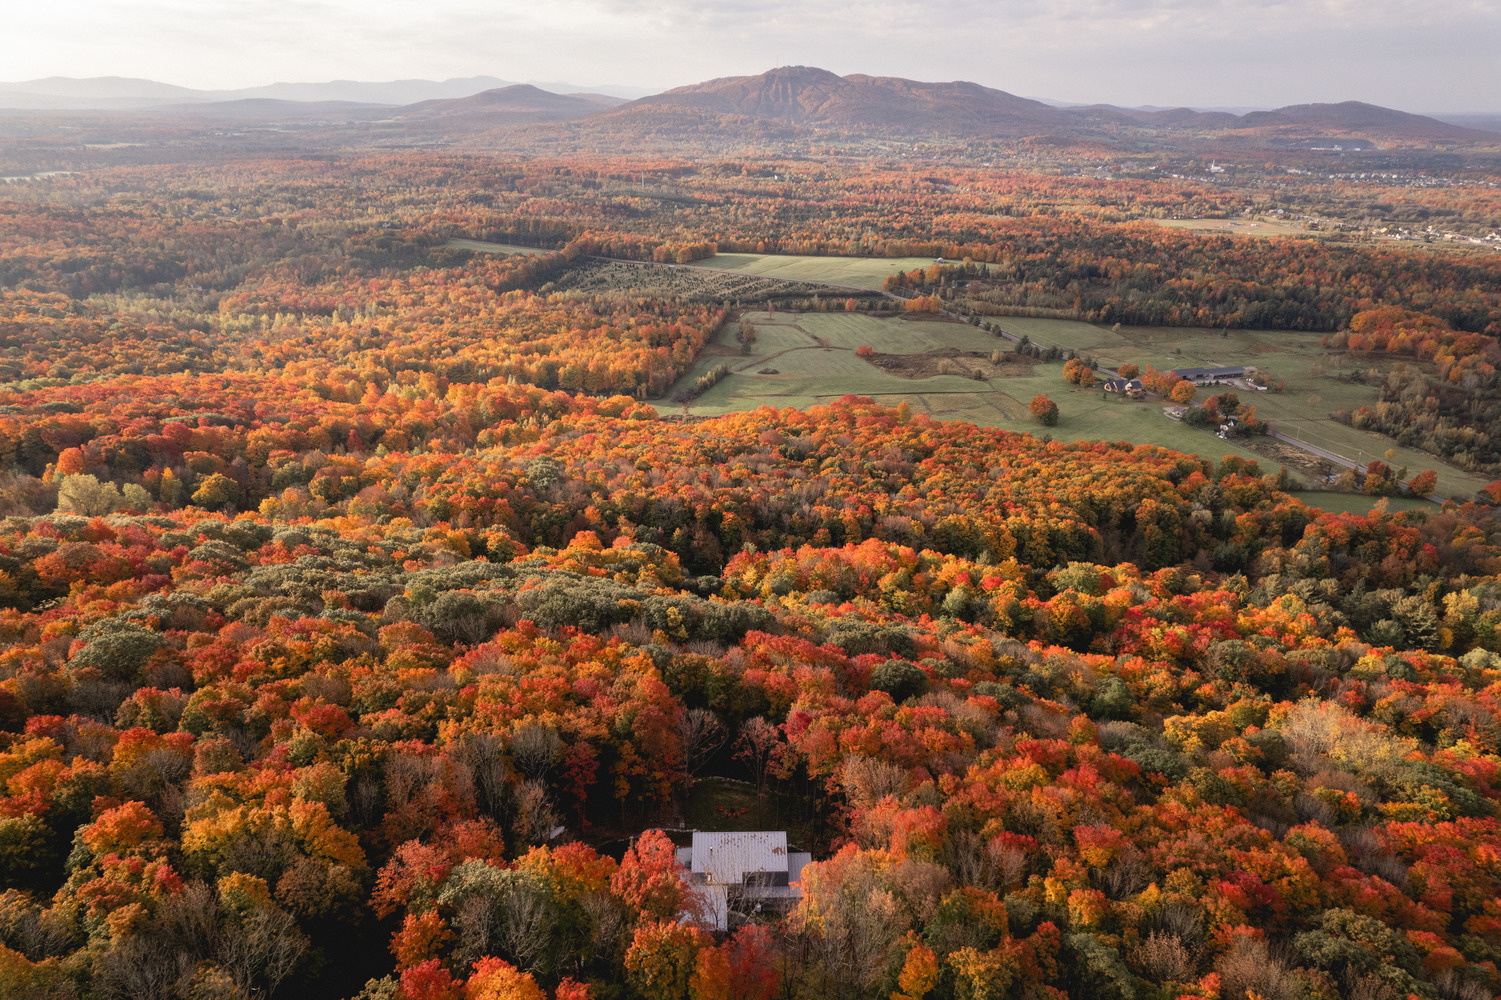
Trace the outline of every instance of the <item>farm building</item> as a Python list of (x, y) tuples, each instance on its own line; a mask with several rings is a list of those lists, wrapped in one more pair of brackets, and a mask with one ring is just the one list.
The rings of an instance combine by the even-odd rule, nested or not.
[(706, 917), (717, 930), (729, 930), (730, 914), (770, 910), (785, 911), (801, 896), (801, 890), (793, 884), (800, 878), (803, 867), (811, 861), (811, 854), (788, 852), (786, 832), (694, 832), (691, 846), (677, 849), (678, 859), (689, 869), (691, 882), (705, 900)]
[(1198, 367), (1175, 369), (1168, 373), (1193, 382), (1198, 385), (1212, 384), (1227, 379), (1242, 378), (1251, 370), (1244, 366), (1225, 366), (1227, 367), (1206, 368)]

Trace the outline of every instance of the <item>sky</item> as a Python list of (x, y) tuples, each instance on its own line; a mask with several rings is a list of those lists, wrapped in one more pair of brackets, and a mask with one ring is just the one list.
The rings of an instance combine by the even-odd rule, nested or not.
[(1496, 53), (1501, 47), (1501, 0), (524, 0), (18, 0), (7, 5), (0, 37), (0, 76), (9, 82), (49, 76), (131, 76), (202, 89), (229, 89), (274, 83), (478, 76), (660, 89), (789, 65), (935, 81), (968, 80), (1021, 95), (1082, 103), (1211, 107), (1271, 107), (1294, 103), (1359, 100), (1415, 112), (1501, 112)]

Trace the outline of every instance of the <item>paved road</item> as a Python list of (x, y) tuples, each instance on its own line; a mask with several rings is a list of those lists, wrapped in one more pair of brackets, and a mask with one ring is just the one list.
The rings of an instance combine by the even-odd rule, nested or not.
[(1355, 462), (1344, 457), (1295, 438), (1273, 431), (1269, 431), (1268, 436), (1327, 460), (1343, 467), (1351, 469), (1364, 468), (1363, 464)]
[[(1365, 465), (1295, 438), (1273, 431), (1269, 431), (1268, 436), (1338, 465), (1350, 469), (1363, 469)], [(1422, 498), (1442, 507), (1444, 501), (1435, 495), (1430, 495)]]

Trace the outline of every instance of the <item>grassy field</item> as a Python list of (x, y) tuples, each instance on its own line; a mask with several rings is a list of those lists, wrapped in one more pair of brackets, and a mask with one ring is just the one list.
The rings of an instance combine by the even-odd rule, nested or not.
[[(693, 380), (715, 365), (727, 363), (733, 372), (686, 409), (692, 414), (715, 415), (768, 405), (802, 408), (858, 393), (893, 407), (906, 400), (915, 412), (1016, 431), (1049, 434), (1060, 440), (1107, 440), (1159, 445), (1216, 460), (1230, 453), (1257, 459), (1263, 467), (1275, 468), (1276, 461), (1164, 417), (1161, 402), (1130, 401), (1066, 385), (1059, 361), (979, 381), (954, 374), (914, 379), (880, 369), (854, 354), (857, 347), (869, 344), (877, 353), (913, 355), (944, 348), (987, 353), (1008, 343), (968, 325), (929, 318), (880, 318), (844, 312), (793, 314), (748, 313), (758, 332), (753, 354), (741, 355), (732, 324), (700, 357), (686, 377)], [(1407, 468), (1409, 476), (1427, 468), (1438, 472), (1438, 495), (1469, 497), (1489, 480), (1446, 465), (1434, 457), (1333, 421), (1331, 413), (1378, 402), (1384, 369), (1323, 352), (1316, 333), (1141, 327), (1115, 330), (1074, 321), (1005, 317), (998, 321), (1005, 330), (1042, 344), (1089, 353), (1109, 368), (1129, 361), (1162, 369), (1250, 363), (1265, 369), (1284, 391), (1240, 392), (1277, 431), (1363, 464), (1377, 458)], [(1031, 419), (1026, 405), (1038, 392), (1048, 394), (1060, 407), (1060, 424), (1044, 430)], [(658, 401), (665, 412), (679, 407), (667, 401)]]
[(749, 307), (778, 298), (827, 296), (827, 289), (821, 285), (716, 270), (599, 260), (586, 260), (576, 263), (554, 282), (554, 290), (591, 297), (626, 292), (631, 296), (717, 304), (731, 300)]
[(540, 255), (550, 251), (533, 247), (525, 247), (465, 239), (451, 239), (447, 245), (451, 247), (477, 252), (504, 255), (520, 254), (527, 255)]
[(764, 255), (731, 253), (722, 253), (710, 258), (695, 262), (692, 266), (744, 272), (795, 281), (800, 280), (825, 282), (875, 290), (880, 289), (883, 279), (898, 272), (932, 265), (932, 258), (870, 258), (819, 256)]
[(1378, 502), (1385, 499), (1388, 511), (1416, 509), (1438, 510), (1430, 501), (1412, 498), (1380, 498), (1356, 494), (1346, 494), (1326, 492), (1305, 492), (1296, 494), (1304, 503), (1331, 512), (1366, 514), (1377, 506)]
[(919, 353), (944, 344), (950, 336), (975, 346), (964, 348), (992, 350), (998, 345), (995, 338), (960, 324), (882, 319), (856, 314), (788, 314), (749, 313), (758, 333), (752, 355), (741, 355), (733, 326), (722, 333), (717, 344), (705, 350), (684, 378), (693, 380), (718, 364), (728, 364), (733, 372), (693, 403), (688, 412), (713, 416), (767, 405), (803, 408), (848, 394), (880, 396), (920, 389), (924, 395), (949, 392), (974, 393), (979, 383), (959, 376), (941, 376), (918, 383), (883, 371), (856, 355), (856, 347), (867, 344), (884, 353)]
[[(685, 409), (691, 414), (708, 416), (748, 410), (763, 405), (802, 408), (832, 401), (846, 394), (865, 395), (892, 407), (906, 400), (916, 413), (1021, 432), (1048, 433), (1058, 440), (1121, 440), (1200, 453), (1216, 461), (1227, 453), (1256, 458), (1252, 453), (1166, 418), (1159, 404), (1105, 398), (1099, 390), (1082, 391), (1063, 383), (1061, 362), (1033, 366), (1026, 374), (999, 376), (987, 382), (950, 374), (914, 380), (881, 370), (854, 353), (863, 344), (885, 354), (917, 354), (941, 348), (986, 352), (1008, 345), (1000, 339), (964, 324), (927, 319), (881, 318), (849, 313), (791, 314), (749, 313), (758, 333), (752, 355), (741, 355), (733, 326), (722, 333), (719, 342), (705, 350), (684, 379), (692, 380), (718, 364), (729, 364), (732, 373)], [(1046, 393), (1060, 405), (1060, 424), (1042, 429), (1031, 417), (1027, 405), (1037, 393)], [(657, 404), (669, 412), (675, 405), (665, 400)]]
[(1259, 219), (1165, 219), (1156, 221), (1167, 227), (1200, 232), (1227, 233), (1232, 235), (1271, 236), (1289, 236), (1312, 235), (1297, 223)]

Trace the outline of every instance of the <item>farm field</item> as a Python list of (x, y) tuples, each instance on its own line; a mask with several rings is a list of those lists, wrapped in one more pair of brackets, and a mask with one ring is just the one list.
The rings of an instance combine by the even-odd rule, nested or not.
[(796, 281), (802, 280), (824, 282), (874, 290), (879, 290), (885, 278), (900, 271), (908, 271), (929, 266), (934, 260), (924, 257), (874, 258), (823, 256), (763, 255), (735, 253), (722, 253), (694, 263), (694, 267), (739, 271)]
[[(702, 353), (684, 379), (695, 379), (719, 364), (728, 364), (732, 373), (685, 409), (689, 414), (711, 416), (770, 406), (804, 408), (849, 394), (865, 395), (892, 407), (906, 400), (915, 412), (1020, 432), (1047, 433), (1060, 440), (1122, 440), (1197, 453), (1214, 460), (1231, 453), (1269, 461), (1245, 448), (1166, 418), (1158, 401), (1130, 401), (1066, 385), (1061, 362), (1033, 365), (1023, 373), (1010, 370), (981, 382), (955, 373), (915, 379), (888, 372), (854, 354), (859, 345), (868, 345), (879, 354), (914, 355), (951, 348), (959, 364), (988, 370), (988, 365), (962, 354), (1005, 349), (1010, 343), (962, 323), (929, 319), (881, 318), (849, 313), (750, 313), (758, 335), (751, 355), (740, 354), (732, 324)], [(1284, 392), (1239, 393), (1281, 432), (1361, 464), (1379, 458), (1412, 473), (1431, 468), (1438, 474), (1438, 495), (1469, 497), (1488, 480), (1444, 464), (1435, 457), (1332, 420), (1331, 413), (1377, 402), (1382, 362), (1353, 382), (1351, 358), (1326, 355), (1316, 333), (1232, 330), (1225, 336), (1214, 330), (1151, 327), (1111, 329), (1073, 321), (1004, 316), (1001, 328), (1041, 344), (1089, 353), (1107, 368), (1130, 362), (1162, 368), (1232, 364), (1251, 359), (1284, 383)], [(1060, 407), (1060, 424), (1043, 430), (1031, 417), (1026, 405), (1038, 392), (1048, 394)], [(669, 411), (671, 394), (657, 404)]]
[[(1122, 440), (1200, 453), (1214, 460), (1231, 453), (1254, 459), (1253, 453), (1164, 417), (1160, 404), (1104, 398), (1099, 391), (1074, 389), (1062, 381), (1062, 362), (1033, 365), (1026, 374), (1000, 374), (985, 382), (955, 374), (912, 379), (885, 371), (855, 354), (857, 347), (869, 344), (877, 353), (914, 355), (944, 349), (987, 354), (1010, 344), (973, 327), (954, 322), (832, 313), (821, 314), (753, 313), (744, 317), (755, 324), (757, 338), (751, 355), (740, 354), (732, 324), (701, 355), (682, 381), (692, 381), (719, 364), (728, 364), (732, 373), (684, 409), (690, 414), (710, 417), (764, 406), (805, 408), (850, 394), (866, 395), (889, 407), (907, 401), (914, 411), (945, 420), (957, 419), (1018, 432), (1047, 433), (1060, 440)], [(1057, 402), (1063, 415), (1058, 426), (1043, 429), (1031, 418), (1027, 405), (1037, 393), (1046, 393)], [(982, 361), (961, 355), (957, 363), (989, 368)], [(667, 412), (673, 407), (669, 397), (656, 403)]]
[(1161, 219), (1156, 221), (1165, 227), (1199, 232), (1222, 233), (1265, 237), (1310, 235), (1305, 229), (1295, 223), (1260, 219)]
[[(1326, 352), (1320, 345), (1321, 333), (1253, 330), (1218, 331), (1193, 328), (1123, 327), (1118, 331), (1082, 322), (1006, 316), (998, 322), (1008, 333), (1025, 334), (1042, 346), (1056, 346), (1091, 355), (1107, 368), (1130, 362), (1165, 370), (1174, 367), (1250, 364), (1264, 368), (1283, 390), (1238, 394), (1281, 433), (1363, 464), (1377, 458), (1413, 472), (1431, 468), (1438, 474), (1438, 495), (1468, 497), (1489, 481), (1485, 476), (1468, 473), (1420, 450), (1402, 447), (1389, 438), (1340, 424), (1330, 415), (1379, 402), (1381, 380), (1397, 361), (1379, 357), (1367, 359)], [(1199, 398), (1219, 390), (1201, 389)], [(1064, 402), (1050, 391), (1062, 408)]]
[[(885, 372), (856, 355), (856, 347), (867, 344), (881, 353), (916, 354), (948, 345), (966, 350), (995, 350), (998, 340), (973, 328), (954, 323), (875, 318), (858, 314), (800, 314), (759, 312), (744, 317), (755, 324), (757, 338), (750, 355), (742, 354), (735, 340), (736, 326), (730, 324), (711, 347), (706, 348), (682, 380), (692, 381), (719, 364), (729, 364), (732, 373), (687, 408), (694, 415), (715, 415), (752, 409), (764, 405), (804, 408), (848, 394), (875, 396), (907, 393), (919, 388), (923, 396), (947, 393), (974, 394), (977, 384), (973, 379), (948, 374), (918, 382)], [(665, 408), (673, 405), (665, 400), (658, 403)]]
[(811, 298), (827, 291), (821, 285), (765, 276), (682, 266), (666, 267), (661, 265), (613, 260), (589, 260), (576, 263), (554, 283), (555, 290), (587, 296), (616, 294), (624, 291), (633, 296), (717, 304), (733, 300), (747, 307), (780, 297)]
[(534, 247), (526, 247), (468, 239), (450, 239), (447, 245), (451, 247), (484, 253), (504, 255), (520, 254), (527, 255), (540, 255), (548, 251)]

